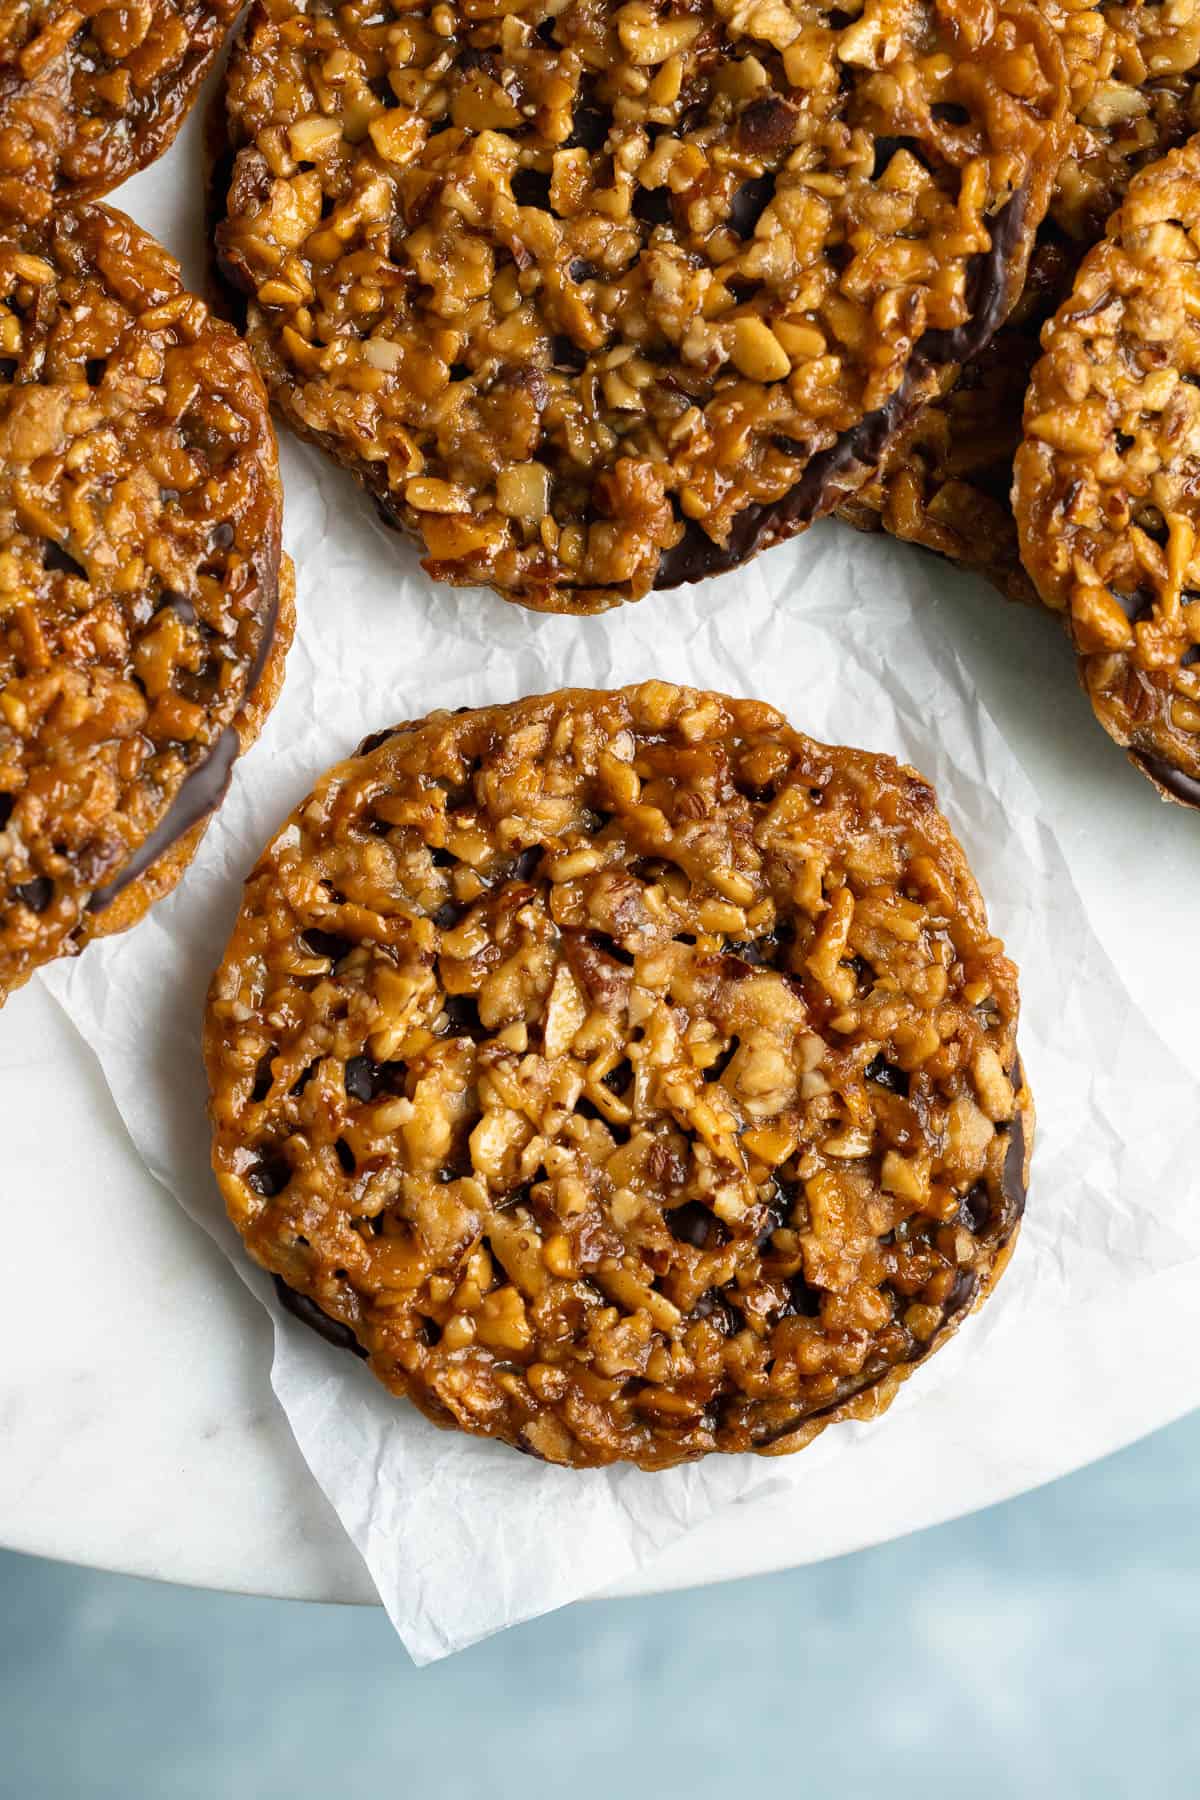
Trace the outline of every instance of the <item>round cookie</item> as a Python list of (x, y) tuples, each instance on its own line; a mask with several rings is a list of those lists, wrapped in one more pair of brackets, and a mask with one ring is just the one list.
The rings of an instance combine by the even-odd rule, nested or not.
[(1067, 76), (1058, 37), (1023, 0), (982, 9), (947, 0), (834, 8), (807, 0), (695, 0), (689, 10), (575, 0), (553, 11), (541, 0), (481, 12), (431, 0), (387, 14), (365, 5), (256, 0), (230, 61), (218, 250), (223, 274), (244, 294), (248, 341), (288, 422), (352, 469), (392, 521), (422, 542), (430, 574), (547, 610), (589, 612), (731, 567), (801, 529), (864, 479), (888, 441), (955, 364), (979, 352), (1015, 301), (1062, 146)]
[(239, 0), (137, 0), (116, 6), (93, 0), (36, 0), (7, 8), (0, 20), (0, 212), (25, 222), (44, 221), (61, 201), (98, 198), (159, 157), (171, 143), (240, 8)]
[(1200, 387), (1200, 136), (1136, 176), (1103, 241), (1084, 258), (1073, 290), (1043, 334), (1044, 355), (1033, 371), (1025, 406), (1025, 438), (1016, 460), (1014, 499), (1023, 562), (1044, 603), (1062, 615), (1079, 655), (1080, 676), (1102, 726), (1169, 798), (1200, 805)]
[(1040, 351), (1040, 329), (1069, 293), (1083, 250), (1097, 240), (1136, 171), (1186, 138), (1200, 123), (1200, 3), (1140, 4), (1065, 9), (1048, 5), (1044, 14), (1061, 36), (1070, 78), (1071, 123), (1049, 210), (1030, 264), (1027, 286), (1013, 314), (976, 361), (966, 367), (948, 398), (932, 401), (889, 447), (877, 473), (838, 509), (840, 517), (862, 530), (880, 530), (932, 550), (987, 578), (1009, 598), (1034, 603), (1037, 593), (1022, 567), (1011, 503), (1012, 463), (1021, 440), (1024, 390)]
[(0, 230), (0, 1002), (41, 964), (133, 922), (179, 878), (228, 782), (235, 756), (251, 742), (278, 690), (293, 622), (292, 575), (280, 552), (282, 498), (267, 398), (251, 358), (233, 330), (184, 289), (176, 261), (120, 212), (91, 204), (60, 211), (46, 227)]
[(928, 785), (889, 757), (815, 744), (767, 705), (654, 683), (615, 692), (570, 691), (397, 726), (330, 771), (280, 829), (248, 879), (241, 913), (210, 989), (204, 1035), (216, 1176), (249, 1253), (285, 1283), (294, 1310), (367, 1356), (374, 1374), (437, 1423), (495, 1437), (558, 1464), (663, 1467), (715, 1451), (790, 1452), (836, 1418), (874, 1416), (990, 1288), (1009, 1256), (1023, 1207), (1034, 1116), (1016, 1052), (1017, 973), (989, 929), (981, 896)]

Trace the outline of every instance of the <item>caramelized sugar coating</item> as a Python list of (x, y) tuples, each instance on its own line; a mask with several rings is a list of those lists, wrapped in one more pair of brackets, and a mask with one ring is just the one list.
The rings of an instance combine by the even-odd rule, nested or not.
[(238, 0), (24, 0), (0, 12), (0, 211), (25, 222), (46, 221), (62, 201), (98, 198), (161, 155), (172, 142), (240, 6)]
[(1044, 227), (1031, 261), (1027, 285), (1013, 314), (981, 354), (965, 367), (946, 396), (926, 406), (896, 439), (876, 474), (839, 508), (839, 517), (863, 531), (879, 531), (929, 549), (988, 580), (1010, 599), (1035, 604), (1037, 595), (1021, 563), (1011, 499), (1013, 461), (1021, 438), (1021, 410), (1029, 375), (1040, 354), (1039, 332), (1069, 289), (1080, 252), (1054, 229)]
[(277, 833), (248, 880), (242, 911), (210, 991), (204, 1036), (218, 1182), (250, 1254), (284, 1281), (302, 1312), (367, 1355), (374, 1374), (437, 1423), (495, 1437), (556, 1463), (592, 1467), (625, 1458), (653, 1470), (714, 1451), (797, 1450), (833, 1418), (874, 1415), (987, 1291), (1007, 1259), (1023, 1208), (1033, 1113), (1016, 1054), (1017, 979), (930, 787), (890, 758), (813, 743), (768, 706), (655, 682), (616, 692), (569, 691), (396, 727), (329, 772)]
[(1014, 303), (1062, 147), (1067, 78), (1059, 38), (1023, 0), (980, 7), (962, 0), (694, 0), (668, 8), (647, 0), (394, 5), (256, 0), (230, 65), (219, 255), (225, 274), (245, 295), (248, 338), (277, 403), (293, 425), (355, 471), (390, 519), (422, 542), (429, 573), (544, 609), (590, 612), (729, 567), (798, 530), (856, 486), (949, 365), (978, 352)]
[(1023, 562), (1044, 602), (1062, 615), (1079, 654), (1081, 677), (1101, 724), (1170, 799), (1200, 805), (1200, 330), (1200, 141), (1199, 137), (1137, 176), (1101, 243), (1084, 260), (1073, 290), (1043, 334), (1045, 353), (1033, 372), (1025, 407), (1025, 439), (1017, 458), (1014, 496)]
[(1091, 244), (1102, 235), (1109, 215), (1123, 197), (1134, 174), (1187, 137), (1200, 123), (1197, 71), (1200, 67), (1200, 0), (1123, 0), (1095, 5), (1073, 0), (1049, 0), (1043, 13), (1060, 34), (1069, 72), (1071, 121), (1065, 157), (1057, 175), (1049, 216), (1057, 227), (1078, 243)]
[(292, 618), (290, 587), (280, 600), (281, 493), (267, 399), (251, 358), (232, 330), (183, 288), (177, 262), (125, 216), (99, 204), (61, 210), (47, 226), (0, 231), (0, 1001), (40, 964), (134, 920), (180, 873), (242, 747), (250, 741), (279, 684)]
[(1098, 239), (1136, 171), (1185, 139), (1200, 123), (1200, 0), (1168, 0), (1156, 5), (1135, 0), (1129, 5), (1046, 7), (1046, 17), (1060, 32), (1070, 75), (1072, 120), (1046, 223), (1040, 232), (1024, 294), (1011, 317), (946, 398), (931, 402), (889, 448), (876, 476), (839, 507), (839, 515), (862, 530), (879, 530), (923, 546), (983, 575), (1010, 598), (1035, 602), (1036, 593), (1021, 565), (1011, 502), (1012, 464), (1021, 439), (1024, 390), (1040, 352), (1039, 331), (1068, 294), (1084, 250)]

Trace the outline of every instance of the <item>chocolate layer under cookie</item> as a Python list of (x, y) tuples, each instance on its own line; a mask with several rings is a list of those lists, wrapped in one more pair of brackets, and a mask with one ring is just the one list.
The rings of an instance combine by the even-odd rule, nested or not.
[[(109, 883), (93, 891), (86, 905), (91, 914), (108, 908), (118, 896), (136, 881), (198, 825), (207, 820), (224, 799), (231, 780), (234, 764), (243, 747), (242, 734), (237, 724), (226, 725), (201, 760), (188, 771), (161, 820)], [(277, 589), (270, 600), (253, 663), (246, 679), (246, 694), (255, 696), (276, 644), (279, 615), (279, 594)]]
[(1014, 458), (1021, 440), (1023, 394), (1040, 353), (1039, 332), (1069, 292), (1082, 255), (1099, 237), (1136, 171), (1184, 140), (1200, 121), (1200, 5), (1142, 4), (1044, 8), (1045, 17), (1061, 36), (1070, 78), (1068, 148), (1016, 313), (946, 397), (933, 401), (888, 445), (877, 473), (839, 507), (840, 516), (861, 530), (878, 530), (930, 549), (989, 579), (1008, 598), (1035, 603), (1037, 592), (1022, 567), (1011, 497)]
[(978, 256), (971, 269), (972, 304), (968, 320), (954, 329), (927, 332), (918, 342), (900, 387), (885, 405), (842, 434), (834, 446), (813, 458), (798, 484), (774, 504), (752, 505), (737, 515), (725, 546), (715, 544), (699, 524), (690, 520), (679, 543), (661, 555), (654, 587), (666, 588), (730, 570), (771, 544), (779, 543), (855, 494), (878, 466), (885, 453), (916, 415), (923, 415), (944, 374), (970, 362), (986, 349), (1012, 304), (1012, 266), (1023, 264), (1029, 194), (1023, 190), (1006, 203), (991, 227), (989, 251)]
[(1015, 1049), (1017, 984), (954, 839), (921, 778), (885, 758), (813, 744), (767, 706), (654, 683), (612, 694), (575, 691), (401, 726), (332, 771), (280, 830), (249, 879), (242, 912), (210, 992), (205, 1031), (217, 1178), (249, 1252), (365, 1353), (376, 1376), (434, 1418), (579, 1467), (626, 1459), (654, 1469), (714, 1451), (796, 1449), (833, 1417), (873, 1415), (990, 1287), (1006, 1260), (1023, 1210), (1033, 1112)]
[(978, 357), (965, 366), (945, 396), (924, 407), (892, 441), (877, 472), (837, 509), (839, 517), (862, 531), (880, 531), (934, 552), (986, 578), (1011, 600), (1036, 604), (1036, 591), (1022, 567), (1011, 501), (1013, 462), (1021, 437), (1021, 410), (1028, 377), (1040, 354), (1039, 332), (1068, 290), (1081, 253), (1055, 230), (1044, 226), (1017, 310)]
[(273, 1279), (276, 1292), (282, 1307), (336, 1348), (347, 1349), (365, 1360), (367, 1352), (358, 1342), (350, 1328), (331, 1318), (308, 1296), (296, 1292), (277, 1274)]
[(265, 392), (244, 346), (182, 284), (175, 261), (122, 214), (96, 205), (63, 210), (45, 227), (0, 233), (0, 1000), (52, 956), (75, 953), (90, 937), (127, 925), (176, 879), (227, 784), (235, 755), (252, 740), (278, 686), (292, 625), (291, 577), (280, 569), (281, 491)]
[(136, 0), (136, 4), (106, 5), (93, 0), (31, 0), (6, 7), (0, 18), (0, 212), (26, 223), (48, 220), (58, 204), (99, 197), (160, 156), (171, 143), (240, 8), (239, 0)]
[(1084, 258), (1073, 290), (1043, 334), (1044, 355), (1033, 371), (1025, 406), (1025, 438), (1017, 457), (1014, 496), (1023, 562), (1044, 603), (1060, 614), (1078, 652), (1081, 679), (1101, 725), (1167, 797), (1193, 806), (1200, 794), (1200, 387), (1200, 136), (1135, 177), (1102, 242)]
[(865, 478), (893, 434), (942, 383), (946, 365), (976, 353), (1015, 302), (1061, 148), (1067, 76), (1058, 38), (1024, 0), (1007, 0), (972, 19), (929, 0), (850, 11), (805, 0), (699, 0), (690, 12), (577, 0), (551, 13), (532, 0), (494, 16), (421, 3), (383, 19), (365, 6), (257, 0), (230, 63), (225, 218), (216, 231), (220, 267), (244, 298), (249, 343), (290, 422), (356, 472), (389, 520), (422, 541), (430, 573), (548, 610), (591, 612), (737, 561), (798, 530)]

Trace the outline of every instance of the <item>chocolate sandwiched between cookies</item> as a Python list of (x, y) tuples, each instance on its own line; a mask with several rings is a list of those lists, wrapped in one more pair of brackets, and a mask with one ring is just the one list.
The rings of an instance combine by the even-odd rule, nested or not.
[(130, 925), (177, 880), (227, 784), (235, 755), (252, 741), (280, 683), (293, 620), (293, 577), (280, 548), (282, 498), (267, 398), (252, 362), (236, 335), (183, 287), (176, 261), (125, 216), (99, 204), (61, 209), (47, 226), (0, 228), (0, 691), (0, 1000), (51, 957), (76, 953), (91, 937)]

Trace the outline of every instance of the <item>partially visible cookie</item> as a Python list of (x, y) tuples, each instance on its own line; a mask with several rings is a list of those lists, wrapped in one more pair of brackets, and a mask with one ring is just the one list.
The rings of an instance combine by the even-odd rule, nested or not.
[(1043, 334), (1045, 354), (1034, 370), (1025, 405), (1025, 438), (1017, 457), (1014, 496), (1022, 559), (1043, 601), (1062, 616), (1080, 656), (1080, 675), (1102, 726), (1169, 798), (1200, 805), (1200, 466), (1200, 141), (1199, 137), (1136, 176), (1104, 239), (1084, 259), (1073, 290)]
[(240, 7), (239, 0), (130, 0), (114, 5), (101, 0), (34, 0), (7, 6), (0, 15), (0, 212), (27, 223), (44, 220), (64, 201), (98, 198), (154, 160), (170, 145)]
[(1068, 79), (1058, 37), (1025, 0), (979, 8), (938, 0), (844, 8), (805, 0), (697, 0), (689, 6), (522, 0), (497, 12), (423, 0), (388, 19), (366, 5), (255, 0), (228, 74), (225, 217), (216, 231), (221, 269), (244, 297), (248, 339), (278, 405), (293, 425), (354, 471), (389, 518), (423, 543), (430, 574), (540, 608), (586, 613), (731, 567), (799, 530), (865, 479), (894, 435), (955, 364), (979, 352), (1015, 301), (1061, 151)]
[(1200, 123), (1200, 2), (1124, 5), (1045, 8), (1045, 16), (1061, 35), (1071, 82), (1071, 123), (1048, 214), (1031, 261), (1026, 288), (1012, 316), (976, 361), (967, 367), (948, 397), (932, 401), (890, 446), (876, 475), (838, 508), (839, 516), (862, 530), (879, 530), (934, 551), (987, 578), (1011, 599), (1034, 602), (1036, 593), (1021, 565), (1011, 501), (1012, 465), (1021, 438), (1024, 389), (1040, 351), (1040, 329), (1069, 293), (1081, 255), (1100, 235), (1136, 171), (1185, 139)]
[(281, 564), (281, 491), (267, 399), (251, 359), (234, 332), (184, 289), (176, 261), (121, 213), (95, 204), (60, 211), (45, 227), (0, 229), (0, 1002), (39, 965), (133, 921), (178, 879), (226, 787), (236, 755), (252, 741), (278, 689), (293, 618), (291, 568)]
[(1071, 120), (1066, 155), (1058, 171), (1049, 216), (1054, 224), (1077, 243), (1090, 244), (1102, 235), (1108, 218), (1138, 170), (1176, 146), (1200, 126), (1200, 0), (1107, 0), (1106, 4), (1080, 6), (1077, 0), (1046, 0), (1044, 15), (1060, 34), (1071, 81)]
[(837, 510), (839, 518), (865, 532), (880, 531), (934, 552), (988, 580), (1010, 599), (1033, 604), (1038, 596), (1021, 564), (1011, 497), (1013, 459), (1021, 438), (1021, 410), (1029, 375), (1040, 354), (1039, 331), (1069, 289), (1079, 253), (1059, 232), (1044, 227), (1031, 262), (1026, 288), (1013, 315), (979, 357), (964, 368), (947, 395), (925, 407), (895, 441), (876, 474)]
[(275, 835), (248, 880), (241, 912), (210, 990), (204, 1033), (216, 1176), (249, 1253), (283, 1281), (300, 1316), (367, 1356), (373, 1373), (438, 1423), (494, 1437), (556, 1463), (591, 1467), (621, 1459), (658, 1469), (714, 1451), (794, 1451), (835, 1418), (874, 1416), (988, 1291), (1007, 1261), (1023, 1210), (1034, 1114), (1016, 1051), (1017, 983), (960, 849), (924, 780), (887, 757), (813, 743), (767, 705), (652, 682), (614, 693), (573, 690), (396, 727), (329, 772)]

